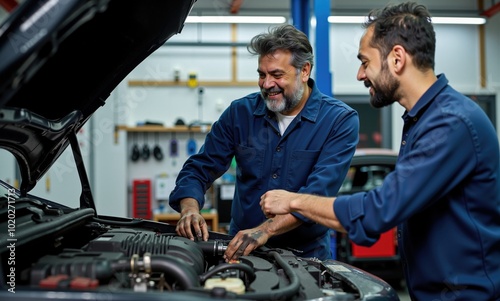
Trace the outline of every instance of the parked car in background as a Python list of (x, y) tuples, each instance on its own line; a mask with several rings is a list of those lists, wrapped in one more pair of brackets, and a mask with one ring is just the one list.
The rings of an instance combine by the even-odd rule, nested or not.
[[(314, 258), (298, 258), (290, 250), (262, 247), (235, 263), (226, 263), (222, 256), (231, 237), (220, 233), (210, 232), (209, 241), (192, 241), (176, 234), (174, 225), (142, 219), (100, 215), (97, 211), (78, 140), (77, 133), (99, 107), (104, 106), (109, 95), (131, 70), (172, 36), (181, 32), (186, 18), (195, 2), (191, 0), (144, 0), (138, 1), (116, 0), (77, 1), (24, 0), (0, 27), (0, 148), (15, 157), (22, 181), (15, 187), (0, 180), (0, 300), (228, 300), (399, 300), (396, 291), (384, 281), (349, 264), (332, 260), (320, 261)], [(29, 193), (69, 146), (71, 149), (81, 185), (81, 192), (76, 209)]]
[[(382, 234), (379, 240), (372, 247), (366, 247), (357, 245), (350, 241), (347, 235), (343, 233), (336, 233), (337, 253), (337, 260), (353, 265), (380, 277), (394, 286), (399, 286), (404, 279), (398, 250), (396, 234), (396, 227)], [(392, 150), (388, 149), (366, 148), (356, 149), (355, 154), (352, 159), (349, 171), (339, 191), (339, 195), (368, 191), (382, 184), (386, 175), (395, 169), (398, 154)]]

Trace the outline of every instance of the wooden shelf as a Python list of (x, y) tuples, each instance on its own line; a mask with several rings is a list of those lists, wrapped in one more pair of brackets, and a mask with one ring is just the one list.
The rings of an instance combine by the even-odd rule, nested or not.
[(182, 133), (186, 132), (203, 133), (209, 132), (212, 126), (191, 126), (193, 127), (185, 126), (181, 126), (167, 127), (155, 125), (146, 125), (142, 126), (130, 127), (122, 125), (118, 125), (116, 129), (131, 132), (177, 132)]
[[(169, 223), (170, 224), (176, 224), (177, 222), (180, 218), (180, 213), (163, 213), (161, 214), (154, 214), (153, 219), (154, 221), (165, 222)], [(219, 227), (218, 214), (217, 212), (213, 213), (201, 213), (202, 216), (205, 220), (211, 231), (217, 232), (219, 231)]]
[[(149, 87), (182, 87), (191, 88), (186, 81), (167, 81), (155, 80), (157, 81), (149, 80), (129, 80), (128, 85), (132, 87), (142, 86)], [(200, 87), (258, 87), (258, 81), (199, 81), (195, 88)]]

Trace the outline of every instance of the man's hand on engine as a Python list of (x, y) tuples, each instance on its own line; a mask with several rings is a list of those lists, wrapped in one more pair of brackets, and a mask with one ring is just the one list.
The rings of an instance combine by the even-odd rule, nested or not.
[(226, 250), (224, 254), (224, 259), (228, 262), (236, 260), (241, 256), (245, 256), (249, 254), (254, 250), (259, 247), (265, 244), (269, 238), (269, 235), (264, 232), (260, 227), (244, 230), (238, 232), (228, 245)]
[(209, 237), (208, 228), (207, 224), (205, 220), (200, 213), (197, 201), (193, 199), (188, 198), (181, 201), (181, 217), (177, 224), (176, 229), (177, 234), (190, 239), (194, 241), (195, 237), (193, 234), (193, 230), (197, 239), (207, 241)]

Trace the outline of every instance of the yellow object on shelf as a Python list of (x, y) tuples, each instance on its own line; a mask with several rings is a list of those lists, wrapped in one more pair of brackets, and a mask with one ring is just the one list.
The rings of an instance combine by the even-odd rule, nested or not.
[(193, 72), (192, 72), (188, 74), (190, 75), (189, 76), (187, 84), (189, 86), (187, 87), (194, 88), (198, 86), (198, 84), (197, 74)]

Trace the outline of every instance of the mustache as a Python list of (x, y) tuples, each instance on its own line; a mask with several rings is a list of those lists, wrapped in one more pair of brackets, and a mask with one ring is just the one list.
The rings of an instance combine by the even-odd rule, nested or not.
[(263, 93), (268, 93), (266, 94), (273, 93), (278, 93), (282, 92), (282, 89), (277, 88), (273, 88), (271, 89), (261, 89), (262, 94)]

